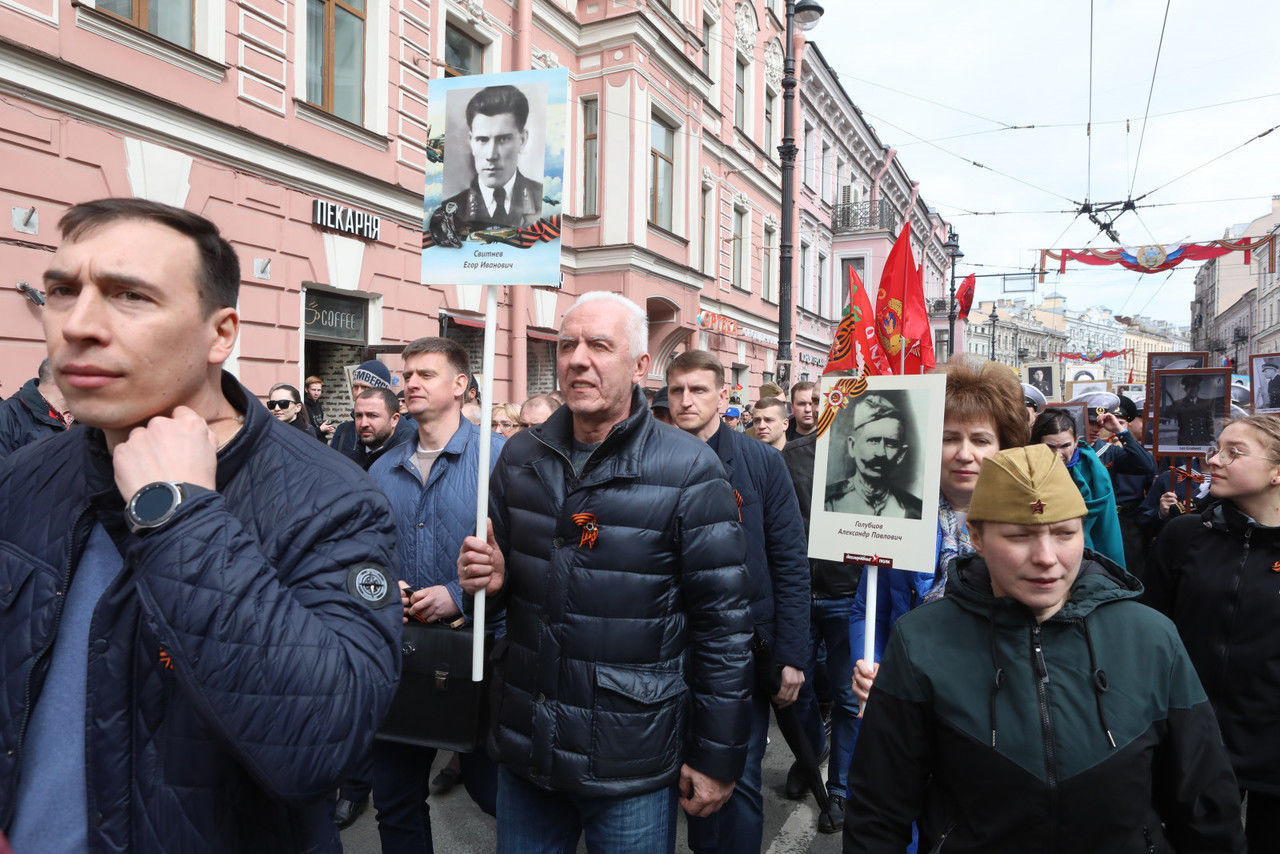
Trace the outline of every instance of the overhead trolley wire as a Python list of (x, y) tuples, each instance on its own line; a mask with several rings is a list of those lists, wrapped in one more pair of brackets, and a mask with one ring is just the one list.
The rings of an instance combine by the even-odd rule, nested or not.
[(1162, 48), (1170, 8), (1172, 0), (1167, 0), (1152, 74), (1146, 106), (1143, 119), (1137, 151), (1135, 157), (1128, 197), (1132, 198), (1138, 172), (1138, 167), (1142, 150), (1145, 134)]

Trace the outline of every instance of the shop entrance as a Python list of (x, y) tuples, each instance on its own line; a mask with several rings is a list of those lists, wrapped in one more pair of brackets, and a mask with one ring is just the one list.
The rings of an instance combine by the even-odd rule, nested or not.
[(368, 358), (367, 323), (368, 301), (362, 298), (336, 294), (307, 287), (304, 282), (304, 376), (319, 376), (324, 385), (323, 405), (326, 419), (335, 425), (349, 420), (353, 405), (346, 371)]

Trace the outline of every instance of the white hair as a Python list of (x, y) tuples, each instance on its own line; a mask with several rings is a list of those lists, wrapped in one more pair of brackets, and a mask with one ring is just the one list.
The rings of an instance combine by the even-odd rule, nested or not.
[(580, 295), (565, 313), (562, 324), (574, 310), (583, 305), (595, 302), (607, 302), (619, 305), (625, 309), (624, 330), (629, 346), (630, 356), (637, 359), (648, 350), (648, 327), (647, 316), (644, 310), (631, 300), (617, 293), (606, 291), (589, 291)]

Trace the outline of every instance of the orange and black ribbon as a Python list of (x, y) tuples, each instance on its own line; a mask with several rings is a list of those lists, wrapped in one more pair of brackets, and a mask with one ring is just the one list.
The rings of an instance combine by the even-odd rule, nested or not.
[(1170, 467), (1173, 473), (1175, 478), (1178, 483), (1188, 480), (1198, 483), (1203, 483), (1205, 480), (1205, 475), (1194, 471), (1189, 468), (1185, 469), (1174, 467)]
[(738, 520), (741, 524), (742, 518), (741, 509), (743, 505), (743, 500), (738, 490), (734, 489), (734, 494), (738, 511)]
[(594, 514), (588, 513), (578, 513), (571, 517), (572, 521), (582, 529), (579, 547), (593, 548), (598, 540), (599, 528)]

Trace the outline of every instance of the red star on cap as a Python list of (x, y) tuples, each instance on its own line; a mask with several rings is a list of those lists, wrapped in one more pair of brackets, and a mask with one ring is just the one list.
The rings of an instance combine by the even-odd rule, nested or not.
[(1046, 504), (1042, 501), (1038, 499), (1035, 501), (1030, 503), (1030, 507), (1032, 514), (1043, 514)]

